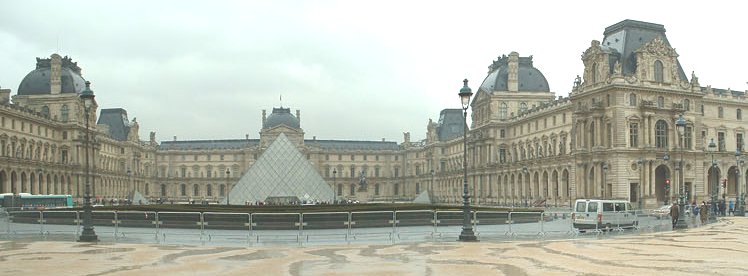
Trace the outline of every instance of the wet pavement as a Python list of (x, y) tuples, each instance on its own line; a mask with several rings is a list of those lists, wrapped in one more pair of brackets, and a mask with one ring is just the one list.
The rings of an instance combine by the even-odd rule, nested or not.
[(474, 243), (446, 242), (425, 242), (392, 244), (286, 245), (244, 247), (230, 247), (112, 243), (102, 242), (93, 244), (59, 241), (0, 241), (0, 275), (290, 275), (581, 275), (694, 275), (698, 274), (723, 275), (748, 275), (748, 217), (728, 217), (706, 226), (684, 230), (643, 233), (632, 235), (603, 234), (593, 238), (585, 239), (485, 241)]

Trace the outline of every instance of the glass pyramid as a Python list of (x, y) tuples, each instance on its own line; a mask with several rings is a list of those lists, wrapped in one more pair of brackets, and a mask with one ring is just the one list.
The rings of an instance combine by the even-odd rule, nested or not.
[(286, 203), (296, 201), (331, 202), (335, 196), (333, 190), (318, 173), (313, 166), (282, 132), (233, 187), (229, 194), (229, 203), (234, 204), (253, 204), (276, 200)]

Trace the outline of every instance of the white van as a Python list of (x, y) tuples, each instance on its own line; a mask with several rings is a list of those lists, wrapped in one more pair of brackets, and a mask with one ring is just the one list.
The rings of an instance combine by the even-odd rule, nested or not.
[(602, 229), (610, 230), (616, 228), (624, 228), (638, 225), (638, 218), (629, 201), (623, 200), (586, 199), (576, 200), (572, 214), (573, 227), (581, 230), (586, 229)]

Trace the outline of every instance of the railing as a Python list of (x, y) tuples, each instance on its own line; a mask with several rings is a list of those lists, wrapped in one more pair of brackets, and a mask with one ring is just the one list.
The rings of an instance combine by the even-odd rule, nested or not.
[[(408, 210), (404, 211), (339, 212), (309, 213), (254, 213), (94, 211), (92, 217), (96, 232), (100, 240), (108, 242), (173, 244), (203, 244), (233, 246), (259, 245), (281, 243), (311, 244), (352, 243), (358, 242), (375, 243), (381, 242), (392, 243), (414, 241), (455, 241), (462, 229), (463, 217), (461, 211)], [(611, 216), (604, 224), (596, 225), (591, 229), (578, 229), (573, 226), (571, 213), (562, 211), (531, 212), (491, 211), (474, 211), (470, 221), (479, 240), (563, 238), (624, 232), (625, 228), (634, 231), (660, 231), (672, 229), (669, 216), (659, 217), (647, 212), (625, 212), (627, 216), (634, 216), (636, 223), (631, 224), (631, 217)], [(0, 211), (0, 239), (35, 239), (76, 240), (80, 233), (82, 222), (82, 211)], [(697, 224), (698, 219), (688, 216), (689, 223)]]

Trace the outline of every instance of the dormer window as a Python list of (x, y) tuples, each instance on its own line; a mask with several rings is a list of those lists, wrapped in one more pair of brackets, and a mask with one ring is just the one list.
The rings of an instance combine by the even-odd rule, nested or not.
[(654, 76), (655, 82), (662, 83), (664, 80), (663, 68), (664, 68), (663, 64), (660, 60), (656, 60), (654, 64)]

